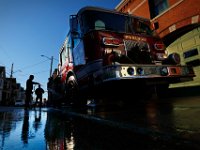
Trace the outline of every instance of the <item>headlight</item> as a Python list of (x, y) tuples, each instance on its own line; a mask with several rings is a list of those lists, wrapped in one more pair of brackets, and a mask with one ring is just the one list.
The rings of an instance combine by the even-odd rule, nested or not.
[(137, 72), (139, 75), (143, 75), (144, 74), (144, 70), (141, 68), (137, 68)]
[(180, 64), (180, 55), (177, 53), (173, 53), (168, 56), (169, 61), (173, 64)]
[(128, 68), (127, 69), (127, 73), (130, 75), (134, 75), (134, 68), (130, 67)]

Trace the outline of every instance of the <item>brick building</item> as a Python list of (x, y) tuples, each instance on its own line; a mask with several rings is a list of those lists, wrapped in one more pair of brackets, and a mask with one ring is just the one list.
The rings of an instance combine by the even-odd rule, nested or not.
[[(167, 47), (169, 53), (175, 52), (179, 53), (182, 59), (182, 64), (188, 64), (193, 66), (197, 76), (193, 82), (188, 82), (187, 85), (200, 85), (200, 10), (199, 3), (200, 5), (200, 0), (123, 0), (114, 8), (118, 11), (123, 12), (140, 16), (150, 19), (152, 23), (157, 23), (158, 27), (156, 31), (163, 40)], [(185, 86), (184, 84), (180, 84), (177, 86)]]

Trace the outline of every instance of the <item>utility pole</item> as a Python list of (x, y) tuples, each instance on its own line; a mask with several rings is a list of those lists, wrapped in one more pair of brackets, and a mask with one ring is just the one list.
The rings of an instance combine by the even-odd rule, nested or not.
[(50, 70), (50, 78), (52, 74), (53, 61), (53, 56), (51, 57)]
[(10, 81), (10, 98), (9, 96), (10, 102), (7, 103), (12, 104), (14, 100), (13, 93), (13, 79), (12, 81), (13, 77), (13, 64), (12, 62), (11, 68)]
[(53, 60), (54, 59), (52, 55), (51, 58), (44, 55), (41, 55), (41, 57), (45, 57), (51, 61), (50, 66), (50, 72), (49, 79), (51, 77), (52, 73), (53, 61)]
[(10, 78), (13, 78), (13, 62), (11, 66), (11, 71)]

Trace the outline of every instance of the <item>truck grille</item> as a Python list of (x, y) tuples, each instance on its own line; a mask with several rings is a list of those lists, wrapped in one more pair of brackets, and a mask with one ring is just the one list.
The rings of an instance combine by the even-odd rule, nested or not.
[(133, 49), (137, 48), (141, 51), (145, 51), (149, 52), (150, 51), (148, 43), (147, 43), (143, 41), (137, 41), (129, 40), (125, 40), (125, 42), (126, 50), (129, 51)]
[(125, 47), (127, 52), (127, 55), (133, 62), (141, 64), (144, 63), (142, 64), (147, 64), (152, 63), (151, 55), (150, 53), (150, 49), (148, 43), (147, 43), (143, 41), (137, 41), (129, 40), (125, 40), (124, 43), (125, 43)]

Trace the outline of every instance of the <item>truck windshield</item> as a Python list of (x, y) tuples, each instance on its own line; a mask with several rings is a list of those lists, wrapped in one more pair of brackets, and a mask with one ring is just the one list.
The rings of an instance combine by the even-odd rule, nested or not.
[(134, 34), (141, 33), (147, 35), (154, 35), (153, 29), (152, 31), (150, 27), (150, 22), (147, 20), (135, 17), (128, 15), (119, 14), (115, 13), (108, 12), (104, 12), (92, 10), (87, 10), (83, 12), (81, 16), (82, 26), (81, 30), (82, 28), (83, 33), (86, 33), (92, 30), (108, 30), (116, 32), (131, 33), (136, 33)]

